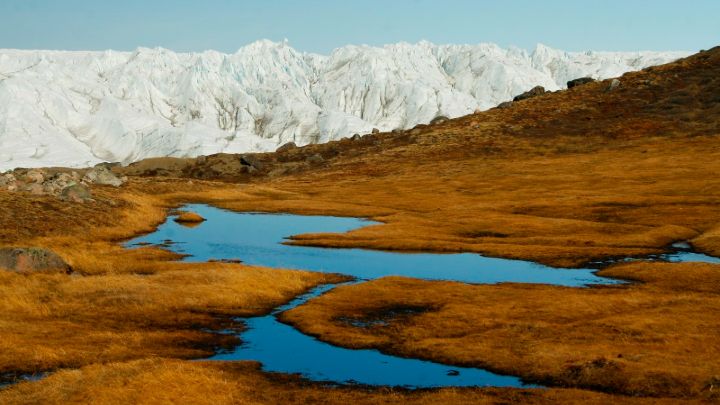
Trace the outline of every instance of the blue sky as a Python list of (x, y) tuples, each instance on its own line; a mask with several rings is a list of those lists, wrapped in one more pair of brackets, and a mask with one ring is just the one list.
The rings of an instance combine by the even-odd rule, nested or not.
[(720, 44), (720, 0), (690, 0), (680, 1), (658, 0), (508, 0), (504, 1), (462, 0), (353, 0), (321, 1), (259, 0), (255, 1), (201, 0), (0, 0), (0, 48), (88, 50), (118, 49), (130, 50), (140, 46), (153, 47), (160, 46), (178, 51), (196, 51), (208, 49), (231, 52), (257, 39), (288, 40), (294, 48), (304, 51), (326, 53), (336, 47), (348, 44), (364, 44), (377, 45), (401, 41), (416, 42), (423, 39), (438, 43), (465, 43), (494, 42), (502, 46), (514, 45), (531, 50), (537, 42), (567, 50), (683, 50), (694, 51)]

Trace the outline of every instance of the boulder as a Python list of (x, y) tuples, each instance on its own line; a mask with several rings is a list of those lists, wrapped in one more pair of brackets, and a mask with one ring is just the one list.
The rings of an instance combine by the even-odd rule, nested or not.
[(539, 96), (546, 93), (546, 91), (543, 86), (536, 86), (530, 90), (519, 95), (513, 98), (513, 101), (519, 101)]
[(306, 161), (311, 164), (319, 164), (324, 162), (324, 158), (319, 154), (315, 154), (306, 158)]
[(44, 195), (45, 193), (43, 185), (39, 183), (30, 183), (32, 184), (28, 184), (25, 188), (25, 191), (28, 192), (33, 195)]
[(596, 80), (590, 77), (581, 77), (583, 78), (578, 78), (571, 80), (567, 82), (567, 87), (568, 89), (582, 85), (589, 83), (595, 82)]
[(255, 156), (251, 155), (241, 155), (240, 158), (240, 163), (244, 166), (249, 166), (249, 168), (252, 168), (258, 170), (262, 169), (263, 165)]
[(5, 173), (7, 174), (0, 175), (0, 187), (5, 188), (6, 188), (11, 185), (14, 185), (17, 181), (15, 177), (12, 173)]
[(380, 130), (377, 128), (373, 128), (371, 132), (372, 134), (376, 134), (380, 133)]
[(21, 248), (14, 247), (10, 248), (0, 248), (0, 267), (10, 271), (22, 273), (45, 272), (71, 273), (73, 269), (59, 256), (50, 250), (41, 248)]
[(512, 107), (513, 105), (513, 101), (508, 101), (498, 104), (496, 108), (501, 109), (507, 109)]
[(436, 125), (444, 123), (448, 121), (449, 119), (448, 117), (442, 116), (437, 116), (432, 120), (430, 121), (430, 125)]
[(181, 224), (193, 223), (197, 224), (205, 221), (206, 219), (196, 213), (187, 211), (181, 211), (174, 221)]
[(31, 183), (36, 183), (41, 184), (43, 183), (45, 179), (45, 175), (42, 171), (38, 170), (30, 170), (25, 174), (24, 178), (26, 182)]
[(118, 187), (123, 184), (123, 180), (110, 171), (109, 167), (98, 165), (86, 173), (82, 180), (84, 183), (91, 184), (108, 185)]
[(297, 148), (297, 144), (296, 146), (295, 142), (289, 142), (287, 143), (286, 143), (276, 149), (276, 152), (283, 152)]
[(612, 91), (620, 87), (621, 83), (618, 79), (612, 79), (612, 80), (606, 91)]
[(350, 137), (351, 140), (356, 141), (360, 139), (361, 139), (361, 135), (356, 133), (357, 134), (353, 134), (352, 137)]
[(92, 199), (92, 195), (89, 189), (85, 186), (81, 184), (73, 184), (63, 188), (60, 192), (60, 198), (66, 201), (79, 202), (84, 202)]

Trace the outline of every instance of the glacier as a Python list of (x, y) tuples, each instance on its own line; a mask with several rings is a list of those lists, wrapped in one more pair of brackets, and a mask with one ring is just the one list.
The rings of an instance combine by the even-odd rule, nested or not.
[(564, 88), (567, 80), (587, 76), (603, 79), (688, 56), (689, 52), (565, 52), (539, 44), (530, 52), (516, 48), (505, 49), (487, 42), (475, 45), (436, 45), (428, 42), (392, 44), (380, 47), (350, 45), (336, 49), (329, 56), (295, 51), (288, 43), (263, 40), (247, 45), (230, 55), (218, 52), (178, 53), (163, 48), (139, 48), (133, 52), (89, 51), (0, 50), (0, 171), (20, 167), (62, 166), (79, 168), (105, 161), (128, 163), (145, 158), (162, 156), (187, 157), (223, 152), (235, 153), (271, 151), (290, 140), (299, 145), (329, 141), (377, 129), (385, 131), (426, 123), (439, 115), (456, 117), (492, 107), (539, 84), (552, 91)]

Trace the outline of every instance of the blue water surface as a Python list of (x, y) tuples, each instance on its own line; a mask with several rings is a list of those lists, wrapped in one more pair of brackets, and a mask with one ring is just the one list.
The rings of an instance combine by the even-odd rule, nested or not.
[[(200, 262), (212, 260), (237, 259), (251, 265), (339, 273), (355, 277), (357, 282), (395, 275), (431, 280), (450, 280), (471, 283), (498, 283), (503, 282), (540, 283), (572, 287), (582, 287), (592, 284), (616, 284), (622, 281), (596, 276), (593, 269), (571, 269), (555, 268), (528, 261), (486, 257), (476, 254), (399, 253), (360, 249), (343, 249), (291, 246), (282, 244), (291, 236), (307, 233), (342, 233), (378, 223), (362, 219), (321, 216), (307, 216), (276, 214), (238, 213), (203, 205), (188, 205), (182, 209), (197, 212), (208, 220), (194, 228), (179, 225), (170, 218), (153, 233), (128, 242), (127, 246), (154, 244), (188, 255), (182, 260)], [(335, 285), (321, 286), (264, 316), (242, 319), (249, 327), (239, 336), (243, 343), (233, 350), (216, 354), (213, 360), (253, 360), (261, 362), (265, 371), (274, 372), (297, 373), (311, 380), (344, 384), (350, 383), (418, 388), (449, 386), (472, 386), (527, 387), (518, 377), (499, 375), (482, 369), (458, 367), (383, 354), (375, 350), (351, 350), (324, 343), (278, 321), (276, 314), (295, 307), (332, 289)], [(652, 260), (720, 262), (720, 259), (694, 253), (683, 245), (670, 254), (653, 257)]]

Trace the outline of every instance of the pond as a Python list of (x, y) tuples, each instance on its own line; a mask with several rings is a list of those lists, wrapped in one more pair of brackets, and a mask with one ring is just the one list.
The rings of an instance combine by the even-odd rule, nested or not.
[[(283, 244), (290, 236), (308, 233), (342, 233), (377, 223), (355, 218), (277, 214), (237, 213), (204, 205), (188, 205), (181, 209), (198, 213), (208, 220), (196, 227), (181, 226), (170, 218), (154, 232), (128, 242), (126, 246), (157, 245), (185, 255), (184, 261), (239, 260), (246, 264), (279, 268), (298, 269), (345, 274), (356, 278), (356, 282), (394, 275), (430, 280), (450, 280), (469, 283), (496, 283), (507, 282), (540, 283), (580, 288), (591, 284), (618, 284), (622, 281), (597, 276), (594, 269), (573, 269), (555, 268), (528, 261), (486, 257), (476, 254), (401, 253), (359, 249), (342, 249), (292, 246)], [(321, 286), (264, 316), (242, 319), (249, 327), (238, 337), (244, 342), (233, 350), (216, 354), (213, 360), (253, 360), (261, 362), (266, 372), (297, 373), (310, 380), (332, 383), (398, 386), (417, 388), (462, 386), (530, 387), (517, 377), (500, 375), (482, 369), (457, 367), (432, 362), (386, 355), (375, 350), (355, 350), (338, 347), (320, 341), (278, 321), (275, 315), (299, 305), (332, 289), (335, 285)], [(716, 258), (698, 256), (687, 249), (679, 249), (666, 259), (677, 261), (699, 258), (711, 260)]]

